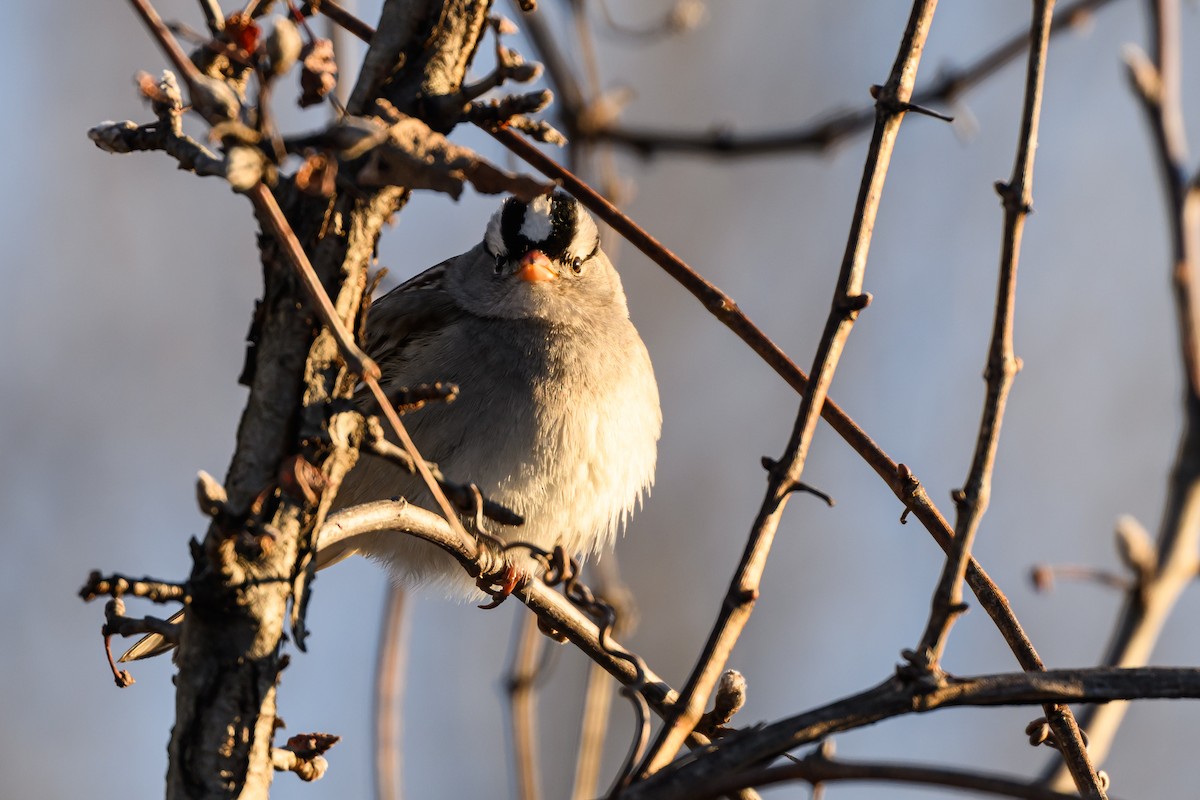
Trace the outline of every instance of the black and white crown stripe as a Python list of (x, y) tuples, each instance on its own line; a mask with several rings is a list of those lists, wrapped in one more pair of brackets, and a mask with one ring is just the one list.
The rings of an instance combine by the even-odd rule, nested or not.
[(593, 219), (574, 198), (559, 191), (547, 196), (539, 196), (527, 204), (515, 198), (509, 198), (490, 220), (485, 235), (485, 245), (494, 256), (522, 255), (530, 250), (539, 249), (552, 259), (566, 262), (576, 257), (587, 258), (596, 251), (598, 240), (598, 229)]

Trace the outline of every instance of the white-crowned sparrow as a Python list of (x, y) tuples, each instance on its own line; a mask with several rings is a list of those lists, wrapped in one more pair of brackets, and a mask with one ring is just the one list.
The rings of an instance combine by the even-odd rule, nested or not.
[[(454, 402), (430, 404), (405, 420), (421, 456), (437, 463), (448, 480), (476, 484), (485, 496), (519, 513), (526, 521), (520, 528), (491, 524), (488, 532), (504, 540), (529, 542), (546, 550), (561, 544), (569, 553), (585, 556), (607, 548), (653, 481), (661, 419), (657, 387), (647, 350), (631, 322), (619, 276), (600, 247), (597, 226), (580, 203), (560, 192), (525, 203), (509, 197), (491, 219), (481, 244), (418, 275), (373, 303), (368, 314), (367, 350), (381, 366), (385, 391), (444, 380), (459, 385)], [(479, 594), (457, 562), (434, 546), (410, 536), (387, 532), (355, 537), (352, 547), (317, 548), (320, 568), (356, 552), (385, 563), (405, 584), (437, 581), (462, 598)], [(437, 509), (420, 480), (379, 457), (365, 454), (338, 491), (338, 508), (399, 495), (425, 508)], [(125, 657), (137, 658), (160, 650), (138, 643)]]
[[(475, 483), (484, 495), (524, 516), (524, 526), (510, 528), (492, 523), (488, 531), (502, 539), (526, 541), (547, 550), (561, 544), (572, 554), (587, 555), (607, 548), (653, 481), (661, 419), (657, 387), (647, 351), (630, 320), (619, 276), (600, 247), (597, 226), (581, 205), (567, 194), (557, 193), (525, 203), (510, 197), (492, 217), (481, 244), (418, 275), (373, 303), (368, 316), (367, 350), (381, 367), (385, 391), (444, 380), (460, 387), (455, 402), (429, 405), (405, 420), (421, 456), (437, 463), (449, 480)], [(452, 591), (473, 586), (457, 563), (435, 547), (413, 537), (386, 533), (354, 538), (354, 551), (386, 563), (405, 583), (448, 580)], [(418, 505), (437, 510), (420, 480), (378, 457), (365, 455), (338, 491), (339, 507), (401, 494)], [(329, 551), (319, 554), (322, 567), (345, 554)]]

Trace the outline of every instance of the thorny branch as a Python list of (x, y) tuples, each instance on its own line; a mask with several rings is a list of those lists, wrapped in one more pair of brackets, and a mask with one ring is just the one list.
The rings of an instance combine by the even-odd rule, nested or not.
[(1134, 669), (1100, 668), (1012, 673), (972, 677), (955, 677), (937, 687), (897, 674), (873, 688), (746, 733), (722, 739), (720, 746), (691, 754), (632, 787), (622, 800), (688, 800), (702, 791), (713, 780), (761, 766), (765, 762), (795, 748), (821, 740), (837, 732), (865, 727), (887, 718), (951, 707), (1052, 704), (1075, 702), (1103, 703), (1128, 698), (1200, 698), (1200, 668), (1143, 667)]
[(782, 512), (802, 474), (819, 415), (842, 350), (859, 311), (871, 300), (862, 290), (867, 254), (892, 150), (904, 113), (904, 104), (910, 100), (920, 58), (936, 6), (936, 0), (917, 0), (913, 6), (896, 60), (886, 84), (878, 91), (875, 130), (871, 142), (831, 310), (814, 359), (813, 380), (803, 397), (794, 429), (784, 455), (770, 474), (766, 496), (750, 534), (748, 543), (706, 645), (683, 690), (669, 721), (660, 732), (639, 771), (642, 778), (650, 776), (671, 761), (694, 728), (755, 603), (762, 574)]
[[(976, 532), (989, 503), (991, 479), (1007, 397), (1020, 363), (1013, 351), (1013, 330), (1017, 268), (1025, 219), (1032, 210), (1032, 182), (1046, 60), (1054, 5), (1053, 0), (1034, 0), (1027, 77), (1018, 148), (1010, 182), (996, 184), (1004, 207), (1004, 230), (994, 324), (985, 373), (987, 393), (974, 456), (964, 488), (955, 493), (957, 512), (954, 540), (935, 591), (927, 625), (915, 652), (904, 653), (913, 669), (935, 680), (940, 679), (940, 662), (953, 621), (963, 611), (962, 586)], [(1084, 796), (1098, 799), (1106, 797), (1101, 778), (1097, 775), (1070, 709), (1064, 706), (1047, 706), (1046, 715), (1077, 788)]]
[[(1182, 101), (1180, 2), (1176, 0), (1146, 0), (1149, 22), (1149, 56), (1133, 45), (1126, 49), (1126, 63), (1132, 87), (1149, 124), (1165, 195), (1171, 258), (1171, 283), (1175, 306), (1178, 344), (1183, 377), (1184, 426), (1168, 485), (1156, 548), (1138, 526), (1118, 530), (1118, 544), (1134, 579), (1125, 599), (1102, 663), (1113, 666), (1138, 666), (1146, 663), (1170, 613), (1185, 588), (1194, 581), (1200, 557), (1200, 311), (1196, 299), (1200, 269), (1200, 184), (1190, 170)], [(1125, 702), (1087, 708), (1081, 722), (1089, 737), (1091, 754), (1099, 762), (1105, 758), (1127, 709)], [(1058, 789), (1067, 784), (1055, 764), (1047, 776)], [(1131, 544), (1136, 542), (1139, 556), (1129, 557)]]
[(1030, 53), (1020, 138), (1012, 178), (1007, 184), (998, 181), (997, 187), (1004, 209), (1004, 231), (994, 323), (985, 372), (987, 392), (974, 455), (964, 488), (955, 493), (957, 512), (954, 541), (935, 591), (928, 623), (916, 652), (910, 655), (913, 666), (925, 673), (936, 673), (954, 620), (963, 611), (962, 582), (978, 526), (989, 504), (991, 479), (1007, 397), (1020, 363), (1013, 351), (1013, 319), (1015, 311), (1016, 274), (1025, 219), (1032, 209), (1032, 179), (1050, 22), (1054, 0), (1035, 0)]

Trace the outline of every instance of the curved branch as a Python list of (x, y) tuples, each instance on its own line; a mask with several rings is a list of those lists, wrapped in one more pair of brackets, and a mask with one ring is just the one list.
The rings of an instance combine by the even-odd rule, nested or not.
[[(413, 535), (435, 545), (453, 557), (473, 576), (495, 572), (504, 561), (501, 556), (477, 545), (472, 538), (464, 539), (457, 535), (442, 516), (402, 500), (386, 500), (360, 505), (332, 514), (318, 533), (317, 546), (321, 550), (336, 545), (353, 549), (353, 538), (364, 534), (388, 531), (400, 535)], [(559, 593), (537, 580), (529, 580), (518, 586), (512, 594), (528, 606), (547, 627), (561, 633), (624, 685), (637, 686), (652, 708), (661, 713), (677, 699), (676, 692), (649, 668), (643, 668), (640, 683), (638, 672), (628, 660), (618, 658), (601, 644), (599, 628)]]

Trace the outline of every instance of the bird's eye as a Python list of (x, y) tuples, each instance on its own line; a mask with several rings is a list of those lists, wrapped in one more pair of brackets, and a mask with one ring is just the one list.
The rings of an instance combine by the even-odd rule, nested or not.
[(579, 257), (575, 257), (571, 264), (571, 268), (573, 272), (578, 275), (582, 272), (583, 266), (583, 259)]
[(505, 256), (501, 255), (496, 255), (495, 257), (494, 274), (498, 275), (502, 273), (506, 260)]

